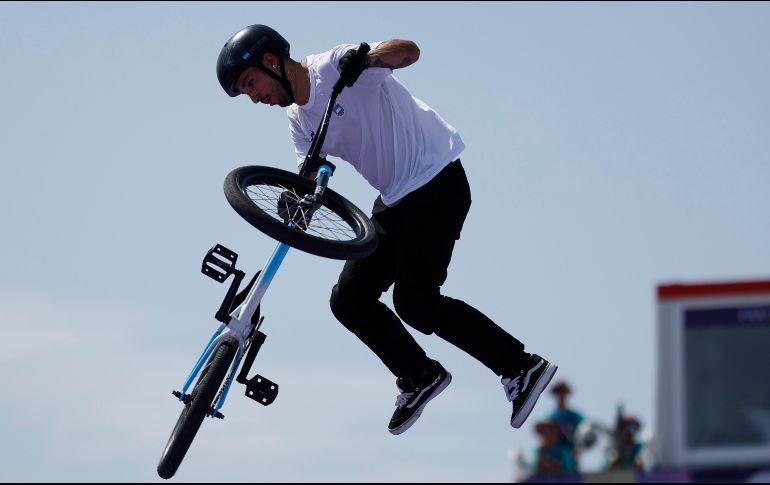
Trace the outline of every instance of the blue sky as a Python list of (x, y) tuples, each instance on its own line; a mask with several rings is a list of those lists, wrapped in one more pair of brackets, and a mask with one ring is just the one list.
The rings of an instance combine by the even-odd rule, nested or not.
[[(554, 361), (575, 389), (572, 403), (591, 418), (609, 422), (620, 401), (652, 430), (655, 398), (655, 288), (659, 283), (759, 279), (770, 277), (770, 69), (768, 65), (770, 6), (766, 3), (303, 3), (4, 3), (0, 5), (0, 218), (3, 270), (0, 274), (0, 322), (5, 344), (0, 356), (0, 481), (154, 481), (157, 460), (180, 409), (172, 397), (217, 323), (212, 319), (225, 289), (199, 274), (201, 257), (217, 241), (240, 253), (241, 268), (250, 273), (264, 264), (276, 244), (240, 219), (225, 201), (221, 183), (232, 168), (253, 163), (294, 169), (285, 111), (253, 106), (246, 98), (229, 99), (220, 89), (213, 69), (220, 47), (238, 28), (258, 22), (274, 27), (290, 40), (295, 60), (342, 43), (407, 38), (422, 48), (419, 62), (395, 75), (460, 131), (467, 148), (461, 156), (473, 191), (473, 204), (443, 292), (473, 304), (537, 352)], [(454, 376), (453, 382), (406, 434), (394, 438), (385, 430), (396, 397), (393, 377), (330, 313), (327, 299), (343, 263), (291, 251), (264, 300), (266, 342), (254, 369), (282, 386), (277, 402), (264, 409), (234, 392), (226, 405), (224, 421), (206, 422), (177, 476), (183, 481), (507, 481), (511, 476), (508, 449), (535, 447), (533, 425), (554, 403), (545, 395), (521, 431), (508, 426), (510, 410), (498, 378), (471, 358), (435, 337), (415, 336)], [(330, 185), (367, 211), (377, 194), (343, 161)], [(599, 466), (600, 456), (592, 455), (585, 466)]]

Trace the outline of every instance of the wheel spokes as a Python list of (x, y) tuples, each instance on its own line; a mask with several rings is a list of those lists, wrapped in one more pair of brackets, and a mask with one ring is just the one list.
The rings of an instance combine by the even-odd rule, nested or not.
[[(326, 240), (339, 241), (348, 241), (355, 240), (359, 235), (359, 228), (353, 226), (332, 210), (322, 204), (309, 217), (311, 223), (307, 224), (308, 216), (306, 208), (298, 202), (307, 194), (298, 192), (295, 188), (278, 184), (263, 183), (251, 184), (244, 188), (245, 195), (260, 209), (266, 214), (284, 224), (285, 220), (281, 212), (285, 211), (289, 214), (296, 214), (295, 219), (304, 222), (307, 228), (305, 232)], [(286, 192), (290, 195), (281, 199), (281, 194)]]

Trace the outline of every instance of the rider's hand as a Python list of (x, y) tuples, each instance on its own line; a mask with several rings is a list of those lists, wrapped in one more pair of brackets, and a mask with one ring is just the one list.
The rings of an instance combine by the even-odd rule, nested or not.
[(341, 58), (338, 65), (338, 70), (343, 81), (346, 87), (351, 87), (356, 81), (363, 71), (370, 66), (370, 59), (368, 55), (363, 53), (359, 53), (356, 49), (350, 49)]

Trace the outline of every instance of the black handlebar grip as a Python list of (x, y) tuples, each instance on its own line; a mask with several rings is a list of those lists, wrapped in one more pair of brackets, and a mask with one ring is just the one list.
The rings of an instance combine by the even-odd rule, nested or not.
[(357, 55), (361, 58), (370, 52), (370, 47), (367, 42), (362, 42), (359, 46), (359, 47), (357, 51)]
[[(358, 60), (362, 60), (370, 51), (370, 47), (368, 43), (362, 42), (359, 46), (354, 55)], [(342, 78), (339, 78), (333, 87), (333, 92), (338, 94), (345, 88), (345, 84)]]

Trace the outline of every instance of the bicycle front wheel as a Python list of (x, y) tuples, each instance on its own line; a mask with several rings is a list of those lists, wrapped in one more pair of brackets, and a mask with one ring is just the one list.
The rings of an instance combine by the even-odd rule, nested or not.
[(303, 212), (303, 208), (297, 202), (305, 195), (313, 193), (316, 187), (314, 182), (297, 174), (276, 168), (263, 166), (248, 166), (238, 168), (229, 173), (225, 180), (224, 189), (227, 200), (239, 215), (252, 225), (269, 236), (292, 247), (323, 257), (345, 260), (362, 258), (372, 253), (377, 246), (377, 236), (370, 218), (344, 197), (327, 187), (319, 206), (312, 214), (305, 230), (288, 225), (279, 211), (279, 200), (285, 191), (291, 196), (283, 199), (284, 204), (289, 203), (283, 210)]
[(221, 341), (213, 351), (206, 364), (201, 371), (201, 374), (191, 393), (191, 398), (184, 408), (173, 430), (164, 450), (157, 468), (158, 475), (162, 478), (169, 479), (175, 474), (190, 446), (206, 415), (211, 411), (212, 403), (221, 384), (225, 378), (239, 345), (235, 338), (227, 337)]

